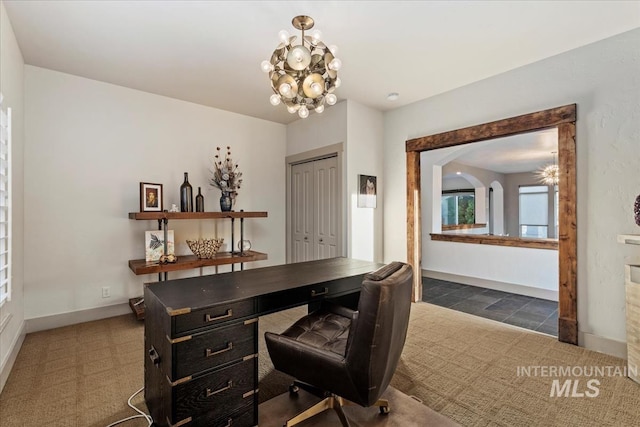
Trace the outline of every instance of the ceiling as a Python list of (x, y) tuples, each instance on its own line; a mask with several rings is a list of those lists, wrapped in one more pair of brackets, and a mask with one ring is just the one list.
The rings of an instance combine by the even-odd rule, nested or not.
[[(558, 133), (557, 128), (505, 137), (466, 145), (457, 157), (451, 161), (461, 164), (505, 174), (537, 171), (545, 166), (554, 162), (554, 151), (557, 157), (558, 143)], [(457, 175), (449, 175), (454, 178)]]
[[(336, 92), (339, 99), (350, 99), (381, 111), (387, 111), (640, 26), (640, 1), (252, 1), (45, 1), (3, 0), (26, 63), (33, 65), (281, 123), (298, 120), (281, 105), (274, 108), (269, 102), (271, 91), (268, 78), (260, 69), (260, 62), (269, 57), (278, 43), (277, 32), (284, 28), (292, 34), (299, 34), (290, 24), (294, 15), (305, 14), (313, 17), (325, 43), (337, 45), (343, 66), (339, 74), (343, 84)], [(386, 101), (386, 95), (396, 91), (400, 96), (396, 102)]]

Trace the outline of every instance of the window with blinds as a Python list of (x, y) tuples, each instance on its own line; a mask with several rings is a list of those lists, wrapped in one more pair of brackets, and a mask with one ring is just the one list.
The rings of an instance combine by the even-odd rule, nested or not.
[(539, 238), (548, 238), (548, 216), (548, 186), (521, 186), (519, 189), (519, 207), (520, 237)]
[(11, 299), (11, 223), (11, 109), (4, 106), (2, 93), (0, 95), (0, 306), (6, 301)]

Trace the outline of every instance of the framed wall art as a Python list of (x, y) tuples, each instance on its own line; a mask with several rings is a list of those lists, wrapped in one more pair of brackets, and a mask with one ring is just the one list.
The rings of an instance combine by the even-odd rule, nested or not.
[(140, 185), (140, 212), (163, 212), (163, 199), (162, 184), (147, 183), (141, 182)]
[[(163, 254), (164, 256), (164, 230), (145, 231), (145, 259), (147, 262), (158, 261)], [(175, 254), (174, 230), (167, 230), (167, 254), (165, 255)]]
[(369, 175), (358, 175), (359, 190), (358, 193), (358, 201), (357, 206), (360, 208), (376, 208), (377, 200), (377, 177)]

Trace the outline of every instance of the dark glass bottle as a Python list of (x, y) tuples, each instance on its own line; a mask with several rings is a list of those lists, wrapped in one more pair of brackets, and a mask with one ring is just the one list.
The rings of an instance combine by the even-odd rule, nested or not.
[(180, 188), (180, 196), (181, 212), (193, 212), (193, 202), (192, 187), (188, 181), (188, 174), (186, 171), (184, 174), (184, 182)]
[(201, 187), (198, 187), (198, 194), (195, 199), (196, 208), (196, 212), (204, 212), (204, 198), (202, 194), (201, 193)]

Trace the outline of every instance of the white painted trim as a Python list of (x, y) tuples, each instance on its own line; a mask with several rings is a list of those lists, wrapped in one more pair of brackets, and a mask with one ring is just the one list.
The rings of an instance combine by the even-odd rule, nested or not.
[(0, 366), (0, 391), (1, 393), (7, 381), (14, 364), (17, 358), (19, 352), (24, 341), (26, 334), (26, 322), (22, 322), (19, 332), (14, 338), (6, 357), (2, 362)]
[(510, 283), (472, 277), (423, 269), (422, 272), (422, 277), (426, 277), (436, 279), (448, 281), (495, 290), (523, 295), (538, 298), (554, 301), (559, 301), (559, 292), (555, 291)]
[(13, 316), (13, 314), (12, 313), (8, 313), (4, 318), (0, 319), (0, 333), (1, 335), (4, 329), (7, 325)]
[(606, 354), (624, 359), (627, 359), (627, 346), (626, 342), (619, 341), (591, 334), (591, 333), (580, 331), (578, 333), (578, 341), (580, 346), (590, 350)]
[(286, 164), (292, 164), (306, 162), (316, 160), (333, 155), (336, 155), (344, 152), (343, 146), (343, 142), (334, 144), (304, 152), (288, 156), (287, 156), (285, 160)]
[(72, 312), (65, 313), (28, 319), (26, 321), (26, 327), (27, 333), (31, 333), (91, 321), (127, 314), (131, 314), (131, 310), (127, 302), (126, 303), (100, 307)]

